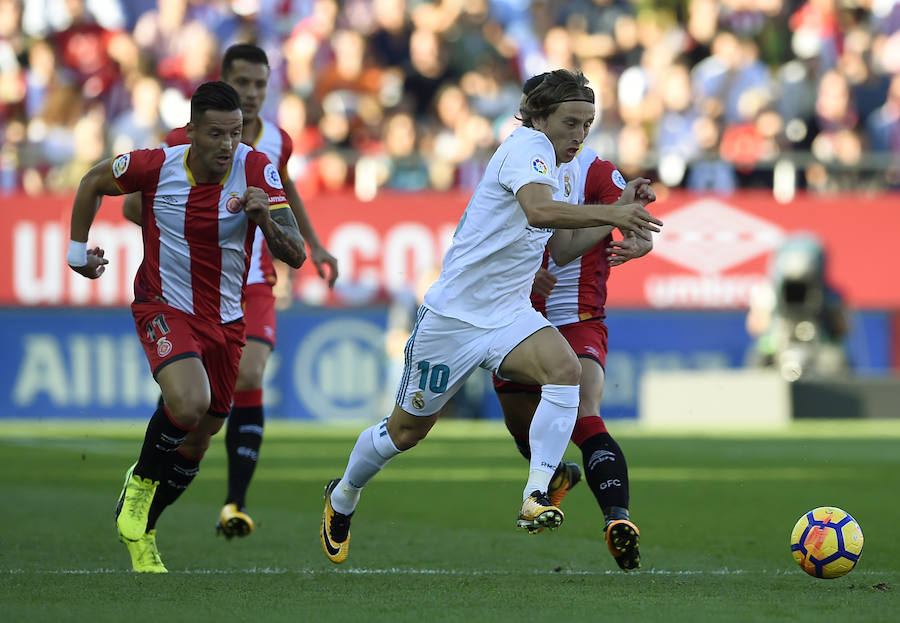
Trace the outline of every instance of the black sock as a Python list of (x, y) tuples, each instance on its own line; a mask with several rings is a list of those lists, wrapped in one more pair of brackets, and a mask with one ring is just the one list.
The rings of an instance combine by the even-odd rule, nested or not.
[(151, 417), (147, 427), (139, 459), (134, 470), (134, 474), (156, 481), (160, 481), (163, 473), (163, 467), (168, 461), (170, 456), (182, 443), (187, 435), (187, 431), (177, 426), (166, 412), (164, 407), (160, 406)]
[(628, 472), (624, 455), (619, 445), (608, 433), (598, 433), (583, 441), (580, 445), (583, 457), (586, 479), (607, 521), (628, 518), (629, 494)]
[(225, 504), (234, 503), (242, 510), (245, 506), (247, 491), (257, 463), (263, 435), (264, 420), (263, 407), (259, 406), (234, 406), (228, 418), (225, 440), (228, 459), (228, 492)]
[(173, 452), (169, 457), (169, 461), (165, 464), (163, 476), (154, 496), (149, 512), (147, 527), (148, 531), (154, 528), (159, 517), (165, 508), (175, 502), (187, 488), (196, 476), (199, 470), (200, 459), (186, 456), (179, 452)]

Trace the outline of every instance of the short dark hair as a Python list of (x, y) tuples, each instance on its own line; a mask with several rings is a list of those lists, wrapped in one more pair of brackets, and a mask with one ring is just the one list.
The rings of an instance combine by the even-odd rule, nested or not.
[(568, 101), (583, 101), (591, 103), (595, 102), (593, 90), (587, 86), (587, 80), (581, 72), (574, 72), (564, 69), (559, 69), (534, 76), (527, 81), (523, 87), (524, 96), (520, 104), (519, 118), (525, 127), (533, 127), (534, 119), (545, 118), (551, 115), (561, 103)]
[(229, 47), (226, 51), (222, 61), (221, 72), (222, 76), (226, 76), (231, 69), (235, 61), (243, 60), (253, 64), (262, 64), (269, 68), (269, 62), (265, 51), (259, 47), (251, 44), (236, 44)]
[(191, 109), (190, 118), (192, 123), (196, 123), (201, 115), (208, 110), (229, 111), (240, 110), (240, 100), (237, 91), (230, 85), (221, 81), (203, 83), (196, 89), (191, 99)]

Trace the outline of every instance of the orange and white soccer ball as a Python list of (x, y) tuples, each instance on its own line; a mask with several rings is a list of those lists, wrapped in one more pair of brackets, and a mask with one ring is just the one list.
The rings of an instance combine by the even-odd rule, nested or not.
[(850, 572), (856, 565), (862, 553), (864, 541), (860, 526), (849, 513), (835, 507), (820, 507), (809, 511), (800, 517), (793, 529), (790, 542), (792, 554), (795, 560), (805, 572), (814, 577), (827, 579), (838, 578)]

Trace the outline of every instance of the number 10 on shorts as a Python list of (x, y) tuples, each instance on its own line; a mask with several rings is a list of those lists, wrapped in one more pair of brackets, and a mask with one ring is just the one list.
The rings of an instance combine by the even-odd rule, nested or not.
[(436, 394), (443, 393), (447, 388), (449, 377), (449, 367), (443, 364), (438, 364), (433, 366), (427, 361), (420, 361), (417, 367), (420, 372), (420, 378), (418, 386), (421, 391), (427, 389)]

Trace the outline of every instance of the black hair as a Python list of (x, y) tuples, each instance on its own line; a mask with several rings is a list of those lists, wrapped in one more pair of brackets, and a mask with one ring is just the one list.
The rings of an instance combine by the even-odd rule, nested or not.
[(553, 71), (537, 75), (528, 79), (523, 87), (524, 96), (520, 104), (519, 118), (525, 127), (533, 127), (534, 119), (545, 118), (551, 115), (561, 103), (569, 101), (585, 101), (593, 104), (595, 100), (593, 90), (587, 86), (587, 80), (581, 72), (574, 72), (564, 69), (558, 69)]
[(192, 123), (196, 124), (199, 119), (207, 110), (228, 111), (240, 110), (240, 100), (237, 91), (230, 85), (221, 81), (203, 83), (196, 89), (191, 99), (191, 109), (190, 118)]
[(231, 69), (235, 61), (242, 60), (252, 64), (264, 64), (268, 69), (269, 65), (268, 58), (264, 50), (255, 45), (249, 44), (236, 44), (229, 47), (226, 51), (223, 57), (221, 69), (222, 76), (226, 76)]

